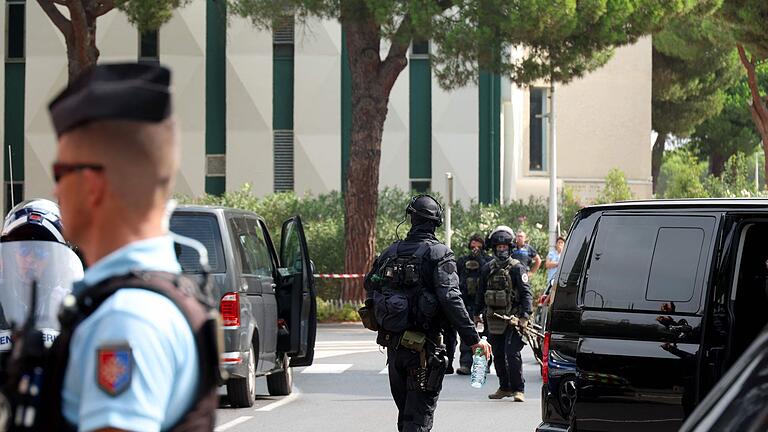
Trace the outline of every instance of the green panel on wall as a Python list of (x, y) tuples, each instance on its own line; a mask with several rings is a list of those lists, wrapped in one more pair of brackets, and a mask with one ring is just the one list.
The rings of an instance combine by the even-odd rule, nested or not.
[(501, 153), (500, 140), (501, 79), (499, 75), (481, 71), (479, 78), (479, 192), (479, 202), (484, 203), (498, 203), (500, 194), (500, 157)]
[(294, 56), (292, 43), (283, 45), (274, 45), (273, 58), (273, 130), (293, 130), (294, 90)]
[[(221, 1), (207, 0), (206, 33), (206, 89), (205, 150), (207, 154), (218, 154), (222, 155), (226, 153), (226, 32), (227, 27), (225, 3)], [(226, 177), (206, 177), (205, 186), (206, 193), (219, 195), (225, 192)]]
[(25, 108), (25, 63), (6, 63), (5, 67), (4, 132), (4, 146), (3, 150), (5, 162), (4, 173), (4, 181), (11, 181), (11, 173), (8, 156), (9, 146), (12, 154), (12, 170), (14, 182), (24, 181), (24, 130), (25, 118), (24, 114)]
[(411, 179), (431, 179), (432, 175), (431, 159), (432, 133), (431, 92), (431, 71), (429, 59), (414, 58), (410, 60), (409, 69), (410, 86), (409, 97), (410, 112), (409, 117), (409, 174)]
[(211, 176), (205, 178), (205, 189), (207, 194), (217, 195), (221, 195), (225, 193), (226, 183), (226, 177), (209, 177)]

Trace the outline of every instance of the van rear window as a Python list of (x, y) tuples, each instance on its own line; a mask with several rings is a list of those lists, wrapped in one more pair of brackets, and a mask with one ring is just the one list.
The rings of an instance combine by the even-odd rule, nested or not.
[[(170, 230), (177, 234), (194, 239), (202, 243), (207, 248), (210, 268), (212, 273), (224, 273), (226, 268), (220, 231), (216, 217), (212, 215), (200, 214), (174, 214), (170, 221)], [(189, 247), (177, 245), (176, 253), (183, 272), (188, 273), (201, 273), (198, 253)]]
[(588, 307), (607, 309), (658, 311), (693, 313), (698, 312), (707, 258), (714, 226), (714, 219), (709, 217), (652, 216), (602, 216), (589, 266), (587, 283), (582, 295), (583, 304)]

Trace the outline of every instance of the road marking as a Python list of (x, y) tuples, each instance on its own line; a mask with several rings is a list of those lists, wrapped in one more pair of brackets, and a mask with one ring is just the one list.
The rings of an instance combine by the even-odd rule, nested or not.
[(293, 390), (290, 395), (272, 403), (264, 406), (255, 410), (255, 411), (260, 412), (268, 412), (280, 407), (288, 404), (298, 399), (302, 392), (295, 386), (293, 386)]
[(222, 432), (227, 430), (233, 427), (248, 421), (254, 417), (252, 416), (242, 416), (224, 424), (217, 426), (214, 430), (214, 432)]
[(388, 366), (386, 367), (382, 370), (378, 373), (380, 374), (383, 374), (388, 375)]
[(303, 374), (340, 374), (344, 372), (353, 366), (353, 364), (315, 364), (308, 367), (301, 372)]

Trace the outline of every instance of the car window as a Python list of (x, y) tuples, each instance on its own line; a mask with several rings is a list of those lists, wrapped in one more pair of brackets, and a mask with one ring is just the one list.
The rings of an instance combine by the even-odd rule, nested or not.
[[(177, 234), (194, 239), (202, 243), (207, 248), (210, 269), (211, 273), (222, 273), (226, 272), (222, 240), (217, 218), (213, 215), (201, 214), (183, 214), (174, 213), (170, 220), (170, 230)], [(202, 271), (197, 252), (186, 246), (175, 244), (176, 254), (183, 271), (187, 273), (198, 273)]]
[(248, 233), (248, 238), (247, 243), (253, 257), (253, 273), (260, 276), (269, 277), (273, 275), (272, 260), (260, 226), (256, 219), (247, 219)]
[(291, 274), (297, 274), (302, 272), (303, 266), (303, 259), (299, 234), (295, 223), (289, 223), (284, 233), (285, 237), (283, 240), (284, 244), (282, 252), (282, 265), (288, 269)]
[(696, 313), (699, 309), (701, 287), (703, 283), (705, 263), (708, 253), (711, 234), (714, 227), (714, 218), (709, 217), (645, 216), (604, 216), (601, 220), (590, 261), (586, 286), (582, 296), (583, 306), (596, 308)]

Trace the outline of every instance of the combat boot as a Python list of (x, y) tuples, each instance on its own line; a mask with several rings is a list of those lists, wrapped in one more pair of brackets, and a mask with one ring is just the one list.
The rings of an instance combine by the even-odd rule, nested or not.
[(506, 397), (513, 397), (515, 393), (516, 392), (504, 390), (500, 388), (494, 393), (489, 395), (488, 396), (489, 399), (502, 399)]
[(513, 395), (515, 403), (516, 402), (525, 402), (525, 397), (523, 392), (515, 392)]
[(462, 375), (470, 375), (471, 373), (471, 372), (470, 368), (464, 366), (460, 366), (456, 371), (457, 374)]

